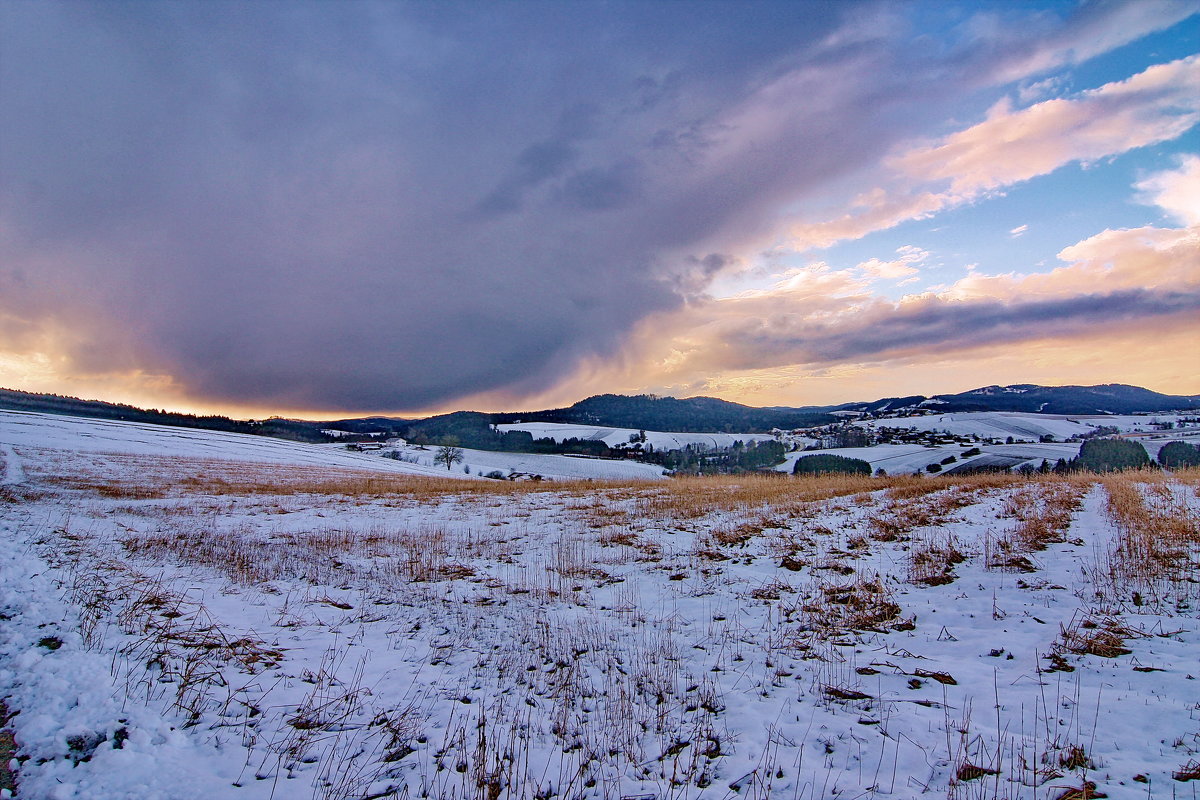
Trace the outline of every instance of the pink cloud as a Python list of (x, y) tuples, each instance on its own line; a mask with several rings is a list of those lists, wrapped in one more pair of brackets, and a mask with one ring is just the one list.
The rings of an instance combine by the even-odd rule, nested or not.
[(791, 226), (791, 245), (798, 250), (827, 248), (840, 241), (858, 239), (873, 231), (887, 229), (908, 221), (928, 218), (944, 208), (961, 202), (961, 198), (943, 193), (926, 192), (917, 194), (898, 193), (890, 194), (881, 188), (857, 197), (851, 210), (835, 219), (813, 223), (803, 223)]
[(1073, 161), (1090, 161), (1178, 137), (1200, 121), (1200, 57), (1193, 56), (1173, 62), (1154, 66), (1126, 80), (1111, 83), (1069, 99), (1051, 99), (1023, 109), (1013, 109), (1007, 100), (992, 107), (985, 121), (944, 138), (936, 144), (911, 150), (894, 159), (893, 165), (904, 174), (922, 181), (949, 180), (953, 194), (969, 197), (1054, 171)]
[(625, 354), (624, 367), (647, 385), (686, 386), (748, 371), (840, 369), (959, 353), (1002, 344), (1016, 345), (1053, 338), (1068, 339), (1100, 335), (1118, 324), (1137, 337), (1174, 329), (1200, 307), (1200, 230), (1147, 227), (1125, 230), (1107, 230), (1060, 251), (1064, 266), (1046, 273), (989, 275), (975, 271), (943, 290), (907, 296), (896, 303), (871, 292), (869, 279), (903, 273), (928, 255), (918, 248), (904, 248), (900, 258), (887, 262), (875, 258), (850, 270), (836, 270), (822, 263), (787, 273), (770, 289), (699, 303), (645, 321)]
[[(794, 224), (791, 228), (791, 245), (798, 250), (823, 248), (913, 220), (926, 219), (943, 210), (969, 202), (985, 194), (1048, 173), (1072, 162), (1090, 162), (1181, 136), (1200, 121), (1200, 55), (1156, 65), (1125, 80), (1111, 83), (1069, 98), (1047, 100), (1019, 110), (1006, 100), (993, 106), (984, 121), (927, 145), (911, 148), (887, 160), (893, 174), (884, 180), (891, 188), (878, 187), (857, 197), (844, 214), (827, 220)], [(949, 182), (947, 189), (933, 186), (939, 182)], [(1177, 205), (1187, 198), (1179, 191)]]
[(930, 254), (927, 250), (911, 245), (905, 245), (897, 249), (898, 258), (890, 261), (883, 261), (877, 258), (873, 258), (858, 264), (856, 268), (871, 278), (886, 280), (896, 280), (913, 276), (919, 272), (916, 266), (926, 261)]

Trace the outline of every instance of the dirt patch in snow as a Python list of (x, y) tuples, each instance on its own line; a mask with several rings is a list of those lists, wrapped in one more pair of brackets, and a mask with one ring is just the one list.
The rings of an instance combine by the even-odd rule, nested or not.
[[(17, 785), (15, 772), (9, 768), (10, 761), (16, 757), (17, 753), (15, 740), (11, 731), (5, 729), (0, 731), (0, 790), (9, 790), (15, 798)], [(0, 700), (0, 720), (7, 724), (10, 715), (6, 705)]]

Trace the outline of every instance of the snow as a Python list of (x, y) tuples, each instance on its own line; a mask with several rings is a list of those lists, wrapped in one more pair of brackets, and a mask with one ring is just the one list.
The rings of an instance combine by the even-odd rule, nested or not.
[[(1017, 467), (1024, 461), (1038, 467), (1044, 459), (1053, 464), (1060, 458), (1071, 460), (1079, 454), (1080, 443), (1032, 443), (1008, 445), (989, 445), (985, 444), (928, 446), (917, 444), (885, 444), (866, 447), (800, 451), (787, 454), (785, 462), (775, 467), (776, 471), (791, 472), (797, 459), (818, 454), (836, 455), (868, 461), (873, 471), (881, 468), (891, 475), (921, 473), (930, 464), (939, 463), (950, 455), (955, 456), (954, 468), (985, 461), (985, 456), (990, 455), (1003, 457), (992, 461)], [(977, 448), (982, 455), (965, 458), (962, 453)]]
[(935, 462), (945, 457), (940, 451), (913, 444), (902, 444), (898, 445), (879, 445), (870, 447), (844, 448), (804, 451), (799, 451), (787, 454), (785, 462), (775, 467), (776, 471), (791, 472), (794, 468), (795, 462), (800, 458), (816, 455), (835, 455), (868, 461), (873, 470), (883, 468), (890, 474), (921, 471), (926, 464)]
[(1092, 434), (1100, 426), (1114, 427), (1123, 432), (1152, 430), (1152, 423), (1156, 421), (1175, 421), (1186, 415), (1165, 414), (1148, 416), (1140, 415), (1123, 416), (1093, 415), (1052, 415), (1016, 412), (954, 412), (912, 417), (881, 419), (856, 423), (862, 425), (872, 425), (878, 428), (910, 428), (920, 431), (941, 431), (957, 435), (1004, 439), (1008, 437), (1036, 441), (1045, 434), (1060, 439)]
[(6, 454), (14, 447), (94, 453), (116, 453), (129, 455), (207, 458), (246, 462), (374, 470), (386, 472), (441, 476), (446, 470), (382, 459), (377, 456), (352, 452), (337, 444), (308, 444), (269, 437), (121, 421), (93, 419), (47, 414), (0, 410), (0, 445)]
[[(515, 430), (528, 432), (535, 438), (551, 438), (559, 442), (571, 438), (593, 441), (602, 441), (611, 447), (629, 443), (631, 436), (639, 433), (639, 429), (631, 429), (557, 423), (518, 423), (496, 426), (502, 431)], [(655, 450), (683, 449), (689, 445), (698, 445), (708, 448), (726, 448), (732, 446), (734, 442), (769, 441), (775, 438), (770, 434), (736, 433), (697, 433), (661, 432), (646, 430), (646, 443), (653, 446)]]
[[(448, 474), (463, 474), (464, 468), (469, 468), (473, 474), (479, 475), (494, 471), (502, 472), (506, 477), (512, 472), (539, 476), (552, 480), (594, 479), (601, 480), (643, 480), (662, 479), (665, 471), (660, 466), (628, 460), (605, 459), (553, 454), (536, 454), (478, 450), (463, 448), (463, 462), (455, 466)], [(433, 460), (437, 448), (422, 450), (412, 447), (400, 447), (401, 457), (416, 458), (418, 464), (439, 468), (444, 476), (447, 472), (444, 465), (438, 466)]]
[(29, 758), (20, 780), (20, 796), (29, 798), (107, 800), (175, 800), (183, 797), (226, 797), (237, 765), (209, 746), (183, 731), (177, 718), (154, 707), (129, 703), (111, 679), (112, 653), (86, 647), (78, 630), (81, 624), (78, 610), (63, 600), (61, 579), (47, 574), (46, 563), (31, 552), (27, 541), (12, 535), (21, 533), (7, 513), (0, 524), (0, 560), (4, 565), (0, 572), (0, 685), (10, 710), (21, 710), (13, 725), (17, 730), (21, 756)]
[(3, 459), (3, 471), (0, 475), (0, 485), (16, 485), (22, 483), (25, 479), (23, 470), (19, 459), (11, 445), (7, 443), (0, 442), (0, 455)]
[[(931, 447), (918, 444), (883, 444), (868, 447), (842, 448), (794, 452), (787, 455), (785, 462), (775, 467), (776, 471), (791, 472), (798, 458), (822, 454), (835, 455), (867, 461), (873, 470), (883, 469), (891, 475), (922, 473), (929, 464), (938, 463), (951, 454), (960, 459), (962, 463), (969, 463), (970, 459), (962, 459), (960, 453), (971, 448), (965, 445)], [(1000, 451), (1000, 447), (979, 446), (982, 451)], [(1073, 449), (1078, 453), (1078, 444)]]
[[(268, 437), (135, 423), (0, 410), (0, 445), (7, 461), (12, 447), (150, 456), (209, 458), (235, 461), (366, 470), (440, 477), (472, 478), (494, 470), (537, 474), (547, 479), (662, 479), (662, 467), (630, 461), (606, 460), (550, 454), (531, 454), (483, 451), (464, 449), (464, 462), (449, 470), (433, 461), (437, 448), (421, 449), (398, 443), (382, 451), (361, 453), (348, 450), (341, 444), (307, 444)], [(387, 449), (397, 450), (409, 461), (383, 457)], [(10, 482), (9, 469), (19, 476), (19, 467), (5, 467), (4, 482)], [(464, 465), (471, 468), (470, 475), (463, 471)]]
[[(662, 481), (574, 488), (481, 481), (461, 493), (309, 487), (314, 459), (351, 456), (332, 449), (254, 444), (226, 435), (165, 440), (153, 430), (27, 414), (0, 426), (6, 485), (0, 491), (0, 688), (21, 753), (21, 798), (266, 800), (421, 796), (523, 798), (895, 797), (1053, 799), (1089, 779), (1112, 800), (1168, 797), (1191, 789), (1170, 775), (1200, 758), (1195, 702), (1200, 650), (1196, 487), (1167, 474), (1137, 488), (1158, 520), (1192, 531), (1179, 580), (1124, 584), (1111, 578), (1122, 530), (1108, 511), (1106, 488), (1097, 481), (906, 482), (904, 492), (777, 479), (743, 495), (736, 482)], [(1023, 553), (1032, 572), (994, 565), (1024, 518), (1056, 503), (1065, 509), (1061, 535)], [(1106, 658), (1063, 650), (1068, 633), (1104, 630), (1110, 619), (1123, 625), (1125, 653)], [(861, 450), (911, 467), (935, 451), (901, 445)], [(170, 491), (138, 493), (159, 481), (162, 455), (184, 465)], [(869, 625), (837, 622), (871, 604), (897, 606)], [(994, 778), (955, 782), (967, 763), (1001, 770)], [(367, 454), (348, 462), (417, 467)], [(271, 472), (274, 489), (254, 483), (254, 468)], [(922, 581), (931, 563), (943, 579)], [(963, 558), (935, 557), (952, 546)]]
[(1156, 459), (1160, 450), (1167, 444), (1174, 441), (1181, 441), (1200, 446), (1200, 428), (1186, 429), (1166, 430), (1144, 435), (1140, 434), (1126, 437), (1143, 445), (1150, 457)]

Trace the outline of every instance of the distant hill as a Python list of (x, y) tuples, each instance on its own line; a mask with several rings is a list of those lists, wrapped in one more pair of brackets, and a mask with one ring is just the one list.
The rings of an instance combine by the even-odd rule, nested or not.
[(193, 415), (98, 401), (51, 394), (42, 394), (0, 389), (0, 409), (45, 413), (128, 421), (182, 427), (271, 436), (305, 442), (321, 442), (330, 439), (321, 433), (321, 429), (329, 427), (329, 423), (323, 423), (275, 418), (264, 420), (239, 420), (217, 415)]
[(1130, 414), (1172, 411), (1200, 410), (1200, 396), (1165, 395), (1139, 387), (1121, 384), (1047, 387), (1029, 384), (1004, 386), (993, 385), (955, 394), (943, 394), (930, 397), (913, 396), (900, 398), (889, 398), (868, 403), (847, 403), (834, 409), (879, 413), (922, 408), (943, 412), (964, 411), (1005, 411), (1052, 414)]
[(383, 433), (433, 441), (452, 435), (468, 446), (495, 450), (556, 451), (547, 443), (535, 443), (528, 434), (500, 434), (492, 425), (517, 422), (551, 422), (686, 433), (764, 433), (774, 428), (791, 429), (823, 425), (837, 420), (839, 410), (881, 415), (917, 410), (942, 412), (963, 411), (1006, 411), (1053, 414), (1128, 414), (1200, 410), (1200, 396), (1167, 395), (1124, 384), (1049, 387), (1027, 384), (988, 386), (956, 394), (906, 396), (832, 406), (758, 408), (709, 397), (675, 398), (645, 394), (633, 396), (610, 394), (595, 395), (565, 408), (515, 413), (456, 412), (417, 420), (387, 417), (369, 417), (327, 421), (277, 419), (237, 420), (217, 415), (199, 416), (70, 397), (0, 389), (0, 409), (51, 413), (264, 435), (310, 442), (333, 441), (322, 430), (333, 429), (359, 434)]
[(788, 429), (825, 424), (835, 419), (824, 409), (757, 408), (709, 397), (678, 398), (647, 395), (630, 396), (611, 394), (603, 394), (587, 398), (569, 407), (535, 412), (493, 414), (493, 421), (498, 423), (529, 422), (552, 422), (675, 432), (761, 433), (776, 428)]

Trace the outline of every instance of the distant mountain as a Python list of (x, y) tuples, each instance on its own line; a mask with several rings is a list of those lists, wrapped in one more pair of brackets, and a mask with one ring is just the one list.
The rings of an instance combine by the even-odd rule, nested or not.
[(498, 423), (527, 422), (552, 422), (652, 430), (668, 432), (767, 432), (774, 428), (788, 429), (818, 425), (834, 421), (826, 409), (757, 408), (709, 397), (678, 398), (649, 395), (630, 396), (611, 394), (603, 394), (587, 398), (569, 407), (535, 412), (493, 414), (493, 421)]
[[(833, 407), (830, 411), (853, 411), (874, 414), (885, 414), (891, 412), (920, 409), (930, 399), (920, 395), (901, 397), (890, 397), (870, 402), (848, 403)], [(939, 406), (939, 410), (944, 410)]]
[(955, 394), (941, 394), (927, 398), (919, 396), (892, 398), (866, 403), (851, 403), (838, 406), (833, 410), (860, 411), (870, 413), (882, 413), (921, 408), (939, 412), (966, 411), (1004, 411), (1051, 414), (1128, 414), (1172, 411), (1200, 410), (1200, 396), (1166, 395), (1138, 387), (1121, 384), (1047, 387), (1029, 384), (1004, 386), (994, 385)]
[(332, 429), (364, 435), (383, 433), (432, 441), (453, 435), (465, 445), (488, 449), (534, 450), (549, 445), (536, 444), (528, 434), (513, 432), (504, 435), (493, 428), (494, 424), (538, 421), (674, 432), (709, 433), (754, 433), (817, 426), (838, 420), (838, 411), (885, 415), (922, 410), (929, 412), (978, 411), (1007, 411), (1053, 414), (1125, 414), (1200, 410), (1200, 396), (1165, 395), (1139, 387), (1120, 384), (1048, 387), (1028, 384), (988, 386), (956, 394), (896, 397), (830, 406), (757, 408), (709, 397), (676, 398), (651, 395), (596, 395), (564, 408), (515, 413), (456, 412), (418, 420), (386, 417), (353, 418), (333, 421), (312, 421), (272, 418), (265, 420), (237, 420), (222, 416), (200, 416), (55, 395), (0, 389), (0, 408), (266, 435), (312, 442), (335, 440), (322, 431)]

